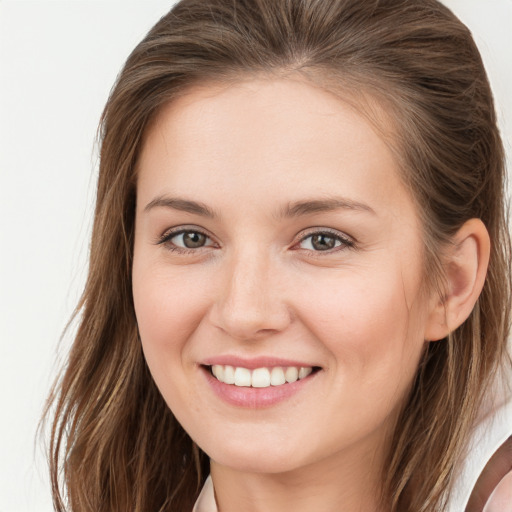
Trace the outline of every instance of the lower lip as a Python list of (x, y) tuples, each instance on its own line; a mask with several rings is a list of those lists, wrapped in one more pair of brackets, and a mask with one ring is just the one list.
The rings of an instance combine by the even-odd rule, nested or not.
[(313, 381), (318, 372), (314, 372), (304, 378), (291, 383), (287, 383), (279, 386), (271, 386), (264, 388), (245, 387), (232, 385), (223, 383), (216, 379), (211, 373), (209, 368), (200, 367), (205, 376), (209, 384), (217, 396), (229, 404), (234, 406), (255, 409), (269, 407), (273, 406), (290, 398), (296, 394)]

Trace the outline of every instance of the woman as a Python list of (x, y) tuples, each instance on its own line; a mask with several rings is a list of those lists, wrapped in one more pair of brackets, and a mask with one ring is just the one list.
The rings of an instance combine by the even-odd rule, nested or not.
[[(65, 510), (58, 479), (61, 456), (71, 511), (192, 510), (208, 472), (212, 472), (195, 510), (299, 510), (446, 511), (475, 427), (479, 422), (498, 371), (509, 369), (506, 348), (510, 307), (510, 256), (503, 197), (504, 163), (491, 94), (480, 57), (467, 29), (438, 1), (183, 0), (160, 20), (129, 57), (103, 113), (101, 161), (88, 281), (80, 306), (80, 324), (65, 373), (51, 396), (56, 408), (50, 447), (55, 509)], [(498, 482), (483, 485), (489, 495)]]

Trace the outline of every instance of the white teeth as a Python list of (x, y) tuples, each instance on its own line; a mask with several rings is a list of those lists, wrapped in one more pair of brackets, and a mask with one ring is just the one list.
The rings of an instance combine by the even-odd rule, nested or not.
[(251, 371), (248, 369), (240, 367), (235, 368), (234, 377), (234, 384), (237, 386), (242, 386), (247, 387), (251, 386)]
[(269, 368), (263, 367), (252, 370), (242, 367), (235, 367), (228, 365), (212, 365), (211, 370), (212, 374), (221, 382), (228, 384), (233, 384), (240, 387), (245, 387), (264, 388), (272, 386), (278, 386), (295, 382), (306, 377), (312, 373), (313, 367), (275, 367)]
[(253, 370), (251, 382), (252, 387), (256, 387), (260, 388), (269, 387), (271, 384), (270, 371), (266, 368), (260, 368)]
[(220, 381), (224, 381), (224, 367), (221, 365), (213, 365), (212, 367), (212, 371), (213, 375), (219, 379)]
[(288, 383), (292, 383), (298, 380), (298, 369), (295, 367), (288, 367), (285, 372), (285, 378)]
[(283, 369), (280, 367), (274, 367), (271, 372), (270, 377), (270, 383), (272, 386), (276, 386), (280, 385), (285, 384), (286, 381)]
[(302, 379), (306, 377), (312, 372), (312, 368), (310, 367), (301, 367), (298, 373), (298, 378), (301, 379)]
[(227, 364), (224, 368), (224, 377), (223, 382), (227, 384), (235, 384), (235, 371), (233, 367), (228, 365)]

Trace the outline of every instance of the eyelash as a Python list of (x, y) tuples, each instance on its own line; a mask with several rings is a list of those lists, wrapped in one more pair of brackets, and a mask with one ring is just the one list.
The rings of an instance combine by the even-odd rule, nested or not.
[(312, 230), (302, 236), (298, 242), (293, 246), (295, 247), (300, 245), (306, 240), (315, 236), (319, 236), (323, 235), (334, 239), (335, 243), (339, 242), (339, 245), (327, 250), (322, 251), (322, 250), (301, 249), (300, 246), (297, 250), (304, 250), (311, 254), (309, 256), (318, 257), (322, 257), (323, 254), (327, 255), (348, 249), (353, 249), (356, 245), (354, 240), (346, 235), (344, 235), (339, 232), (323, 228), (325, 229)]
[[(332, 254), (341, 250), (350, 249), (355, 248), (356, 244), (354, 240), (337, 232), (326, 229), (320, 229), (315, 231), (311, 231), (303, 235), (297, 243), (292, 247), (296, 247), (309, 238), (323, 235), (335, 239), (335, 243), (340, 241), (339, 245), (331, 249), (317, 251), (309, 249), (303, 249), (315, 257), (321, 257), (322, 254)], [(211, 237), (206, 233), (199, 229), (179, 229), (165, 232), (157, 241), (157, 245), (163, 245), (168, 251), (177, 252), (181, 254), (190, 254), (197, 253), (198, 250), (213, 246), (215, 244), (203, 246), (196, 248), (188, 248), (180, 247), (171, 242), (172, 239), (183, 234), (190, 233), (199, 234), (212, 241)], [(294, 250), (301, 250), (300, 247)]]
[(193, 233), (202, 235), (211, 241), (211, 238), (208, 234), (201, 230), (196, 228), (194, 229), (182, 229), (178, 228), (178, 229), (166, 232), (161, 236), (157, 242), (158, 245), (163, 245), (168, 250), (172, 252), (177, 252), (181, 254), (190, 254), (197, 253), (197, 249), (202, 249), (209, 246), (203, 246), (196, 249), (192, 248), (179, 247), (172, 243), (171, 240), (179, 235), (189, 233)]

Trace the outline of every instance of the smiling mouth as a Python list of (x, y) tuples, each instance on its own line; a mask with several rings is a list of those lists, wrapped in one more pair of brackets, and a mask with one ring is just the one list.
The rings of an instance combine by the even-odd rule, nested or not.
[(210, 372), (219, 382), (240, 387), (267, 388), (273, 386), (275, 387), (293, 383), (297, 381), (305, 378), (319, 370), (319, 367), (300, 367), (296, 366), (278, 367), (264, 367), (253, 369), (228, 365), (213, 365), (208, 367)]

